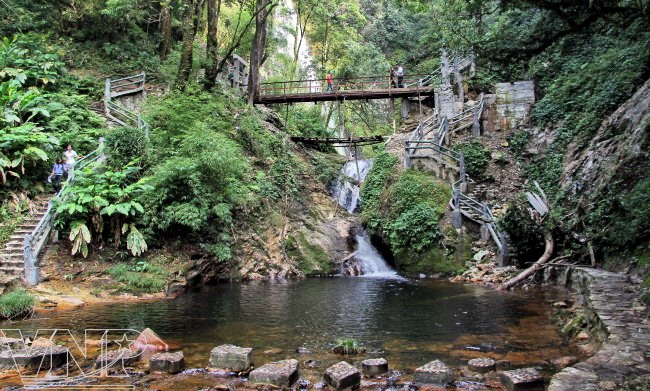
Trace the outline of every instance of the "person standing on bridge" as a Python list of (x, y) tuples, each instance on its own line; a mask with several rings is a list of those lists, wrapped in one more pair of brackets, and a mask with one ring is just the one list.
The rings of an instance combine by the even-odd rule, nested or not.
[(395, 88), (397, 86), (396, 75), (395, 66), (391, 66), (390, 71), (390, 86), (391, 88)]
[(327, 86), (326, 92), (329, 91), (334, 91), (333, 88), (333, 75), (331, 70), (326, 76)]
[(396, 71), (398, 88), (403, 88), (404, 69), (402, 65), (400, 64), (397, 65), (397, 69)]

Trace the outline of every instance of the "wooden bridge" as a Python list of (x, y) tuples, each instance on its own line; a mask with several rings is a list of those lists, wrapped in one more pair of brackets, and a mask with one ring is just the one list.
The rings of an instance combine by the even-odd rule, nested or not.
[(259, 104), (279, 104), (299, 102), (310, 102), (356, 100), (398, 98), (422, 96), (430, 96), (434, 94), (434, 84), (433, 80), (436, 75), (412, 75), (405, 77), (400, 87), (393, 83), (388, 75), (375, 77), (342, 78), (333, 80), (333, 91), (327, 91), (327, 83), (325, 79), (288, 81), (261, 83), (260, 92), (253, 102)]
[(382, 136), (357, 137), (339, 138), (317, 138), (297, 136), (292, 136), (291, 139), (292, 141), (297, 142), (304, 144), (311, 145), (323, 145), (323, 144), (335, 146), (359, 146), (375, 144), (383, 142), (384, 140)]

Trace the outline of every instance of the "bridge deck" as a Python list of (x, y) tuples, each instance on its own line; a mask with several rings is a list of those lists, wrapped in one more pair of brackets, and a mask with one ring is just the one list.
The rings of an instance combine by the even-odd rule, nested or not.
[(357, 146), (374, 144), (383, 142), (384, 140), (382, 136), (357, 137), (341, 138), (314, 138), (298, 136), (292, 136), (291, 139), (292, 141), (310, 145), (315, 145), (326, 144), (336, 146), (342, 146), (357, 145)]
[(378, 99), (399, 98), (421, 96), (430, 96), (434, 94), (433, 86), (420, 86), (418, 87), (377, 89), (367, 90), (343, 90), (323, 92), (289, 93), (285, 94), (265, 95), (258, 96), (253, 103), (264, 104), (306, 102), (338, 101), (347, 100), (357, 100)]

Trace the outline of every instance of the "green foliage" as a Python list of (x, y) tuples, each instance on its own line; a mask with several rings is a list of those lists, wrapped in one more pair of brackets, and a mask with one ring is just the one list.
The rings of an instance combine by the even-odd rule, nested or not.
[(32, 310), (36, 299), (29, 293), (23, 289), (18, 289), (0, 296), (0, 318), (11, 319), (24, 314)]
[(471, 177), (478, 178), (482, 178), (485, 171), (486, 170), (490, 160), (490, 151), (478, 141), (470, 141), (472, 142), (454, 145), (453, 149), (464, 154), (465, 165), (467, 174)]
[(149, 144), (142, 129), (126, 127), (121, 126), (112, 128), (106, 133), (105, 142), (105, 152), (109, 157), (107, 163), (113, 168), (120, 168), (132, 163), (141, 167), (146, 167), (148, 162), (147, 155), (149, 151)]
[(131, 263), (121, 263), (109, 269), (108, 272), (115, 280), (124, 284), (119, 290), (135, 293), (150, 293), (159, 292), (165, 289), (169, 277), (169, 273), (159, 266), (143, 260), (138, 260), (134, 259)]
[(513, 155), (517, 157), (522, 157), (524, 149), (528, 142), (530, 137), (530, 133), (523, 131), (517, 131), (513, 133), (508, 137), (508, 141), (510, 145), (510, 149)]
[(534, 222), (531, 218), (527, 208), (527, 202), (522, 194), (518, 197), (509, 203), (505, 215), (499, 221), (499, 226), (509, 234), (509, 241), (514, 247), (515, 252), (520, 260), (534, 261), (543, 252), (544, 242), (543, 228)]
[(136, 179), (138, 168), (133, 166), (127, 166), (121, 171), (114, 171), (104, 170), (100, 167), (92, 165), (81, 171), (75, 171), (75, 182), (64, 189), (59, 199), (55, 200), (54, 206), (58, 215), (58, 223), (70, 226), (70, 239), (73, 243), (72, 254), (80, 252), (86, 258), (88, 251), (88, 247), (93, 237), (99, 240), (104, 240), (105, 236), (112, 235), (113, 244), (118, 248), (121, 243), (121, 235), (129, 232), (127, 239), (127, 245), (134, 255), (146, 250), (146, 245), (142, 236), (136, 228), (133, 222), (137, 217), (144, 213), (144, 209), (137, 197), (153, 188), (147, 184), (148, 178)]
[(397, 158), (381, 151), (375, 160), (371, 171), (361, 189), (362, 208), (360, 221), (375, 235), (380, 237), (389, 244), (400, 270), (408, 274), (415, 274), (423, 272), (454, 273), (462, 269), (462, 265), (449, 257), (450, 252), (442, 247), (444, 236), (440, 231), (439, 222), (451, 196), (449, 187), (439, 182), (429, 174), (415, 170), (397, 171)]

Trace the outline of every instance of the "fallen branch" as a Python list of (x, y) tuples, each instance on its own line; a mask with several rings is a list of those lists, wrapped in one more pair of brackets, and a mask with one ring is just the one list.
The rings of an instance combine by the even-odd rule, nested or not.
[(503, 290), (508, 289), (515, 286), (519, 284), (542, 268), (542, 267), (550, 258), (553, 252), (554, 248), (554, 243), (552, 235), (550, 231), (545, 232), (545, 250), (542, 256), (531, 266), (520, 273), (515, 277), (503, 283), (499, 286), (499, 290)]

